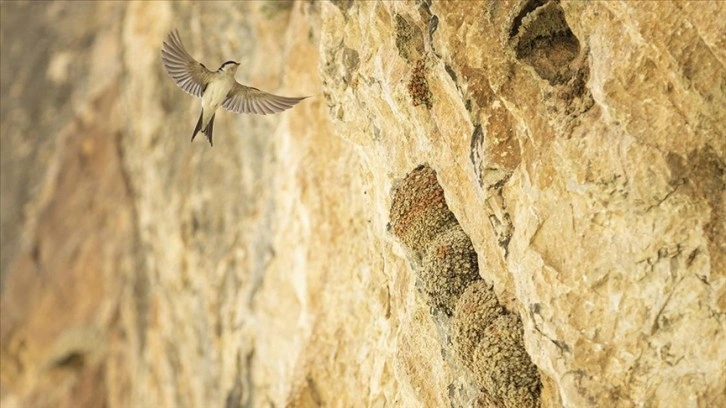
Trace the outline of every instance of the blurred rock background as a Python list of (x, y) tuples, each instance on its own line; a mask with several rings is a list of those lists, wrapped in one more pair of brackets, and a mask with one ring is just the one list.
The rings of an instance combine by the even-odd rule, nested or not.
[[(77, 407), (458, 406), (490, 403), (445, 356), (450, 346), (415, 286), (417, 262), (388, 230), (393, 186), (421, 163), (434, 168), (448, 204), (478, 253), (479, 273), (509, 311), (521, 315), (526, 349), (542, 378), (542, 407), (656, 406), (709, 407), (726, 405), (726, 204), (726, 9), (720, 2), (457, 2), (427, 1), (357, 2), (343, 0), (283, 2), (58, 2), (8, 1), (0, 3), (0, 183), (0, 299), (0, 403), (5, 407)], [(180, 90), (164, 72), (158, 55), (162, 40), (177, 27), (190, 53), (211, 68), (231, 58), (241, 63), (237, 81), (281, 95), (314, 95), (286, 113), (272, 116), (239, 116), (224, 112), (216, 119), (215, 146), (190, 138), (200, 103)]]

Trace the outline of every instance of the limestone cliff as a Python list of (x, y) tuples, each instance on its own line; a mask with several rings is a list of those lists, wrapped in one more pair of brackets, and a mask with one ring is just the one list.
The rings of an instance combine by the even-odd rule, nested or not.
[[(710, 407), (726, 405), (726, 26), (726, 8), (720, 2), (416, 1), (362, 2), (342, 0), (283, 2), (0, 2), (1, 246), (0, 404), (4, 407), (163, 407), (372, 406)], [(189, 143), (200, 103), (176, 87), (160, 65), (159, 49), (165, 35), (177, 27), (191, 54), (212, 68), (231, 58), (241, 63), (237, 81), (282, 95), (314, 95), (286, 113), (270, 116), (217, 114), (214, 147), (199, 139)]]

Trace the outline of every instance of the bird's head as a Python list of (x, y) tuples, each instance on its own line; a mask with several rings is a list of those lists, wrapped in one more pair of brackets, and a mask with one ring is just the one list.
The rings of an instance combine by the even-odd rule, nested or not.
[(221, 65), (217, 71), (218, 72), (223, 72), (231, 74), (235, 74), (237, 69), (240, 64), (234, 61), (227, 61)]

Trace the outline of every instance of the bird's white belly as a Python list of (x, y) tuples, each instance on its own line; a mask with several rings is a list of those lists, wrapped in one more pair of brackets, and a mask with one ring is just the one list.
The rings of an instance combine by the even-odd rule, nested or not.
[(213, 81), (209, 83), (203, 94), (202, 99), (203, 118), (202, 119), (204, 129), (214, 113), (225, 100), (229, 91), (232, 87), (234, 81), (221, 80), (217, 81)]

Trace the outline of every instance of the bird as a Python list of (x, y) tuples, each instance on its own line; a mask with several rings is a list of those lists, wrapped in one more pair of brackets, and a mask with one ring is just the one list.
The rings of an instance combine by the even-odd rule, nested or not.
[(287, 110), (308, 97), (290, 97), (280, 96), (265, 92), (253, 87), (242, 85), (235, 80), (235, 75), (240, 64), (230, 60), (225, 62), (215, 71), (211, 71), (203, 64), (196, 60), (188, 53), (181, 40), (178, 30), (174, 29), (169, 33), (161, 48), (161, 60), (166, 71), (181, 89), (191, 95), (201, 98), (202, 110), (191, 138), (192, 143), (199, 130), (206, 136), (211, 146), (213, 146), (213, 128), (216, 111), (221, 106), (228, 111), (240, 114), (247, 113), (260, 114), (264, 115), (277, 113)]

